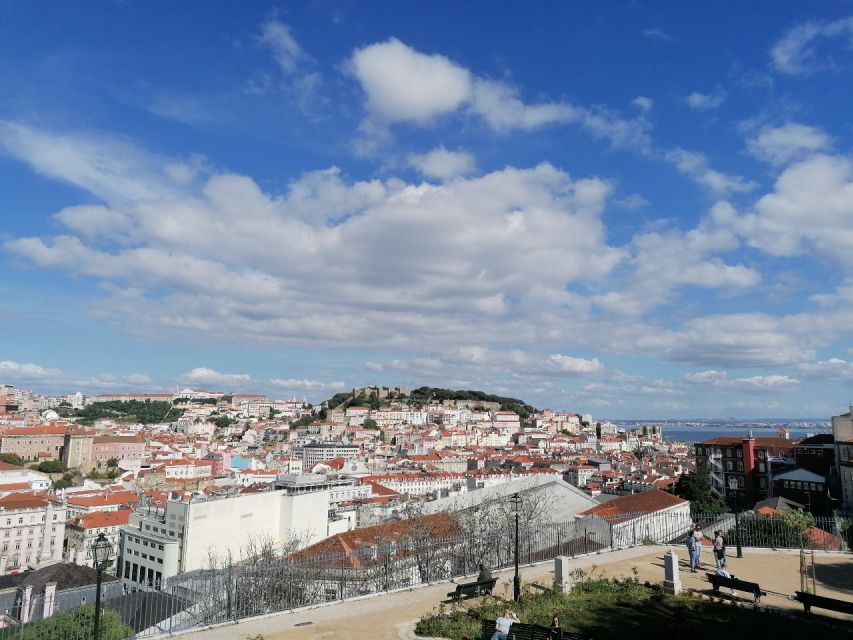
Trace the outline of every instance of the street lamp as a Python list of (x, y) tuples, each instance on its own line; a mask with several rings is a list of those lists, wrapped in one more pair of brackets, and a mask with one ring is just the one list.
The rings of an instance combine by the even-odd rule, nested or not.
[(515, 553), (514, 564), (515, 566), (513, 588), (515, 602), (519, 602), (521, 591), (521, 584), (519, 572), (519, 525), (520, 509), (523, 501), (517, 492), (510, 500), (514, 512), (515, 520)]
[(741, 535), (739, 520), (739, 511), (738, 494), (737, 490), (739, 485), (737, 477), (731, 475), (728, 480), (728, 487), (734, 494), (735, 522), (737, 550), (737, 558), (743, 558)]
[(102, 572), (106, 567), (112, 551), (112, 545), (106, 538), (105, 534), (100, 532), (91, 547), (94, 563), (94, 567), (97, 573), (96, 582), (95, 611), (94, 622), (94, 640), (100, 640), (100, 608), (101, 592)]

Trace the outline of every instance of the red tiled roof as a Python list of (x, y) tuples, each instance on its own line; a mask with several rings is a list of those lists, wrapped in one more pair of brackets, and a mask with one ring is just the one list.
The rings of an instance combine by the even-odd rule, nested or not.
[(114, 491), (116, 492), (102, 493), (94, 495), (76, 496), (73, 494), (69, 494), (66, 499), (67, 503), (76, 506), (90, 507), (94, 506), (135, 504), (139, 501), (137, 494), (131, 491)]
[(658, 489), (651, 490), (616, 498), (605, 503), (584, 511), (579, 515), (592, 515), (602, 517), (622, 517), (637, 513), (651, 513), (686, 503), (686, 500)]
[(433, 540), (459, 533), (459, 527), (453, 518), (445, 512), (407, 520), (379, 524), (374, 526), (356, 529), (341, 533), (321, 541), (294, 554), (295, 558), (317, 558), (325, 556), (339, 556), (347, 553), (345, 560), (337, 559), (330, 560), (337, 568), (343, 563), (344, 568), (355, 569), (364, 567), (372, 563), (369, 555), (354, 553), (364, 546), (393, 541), (410, 536), (416, 538), (426, 537)]
[(128, 524), (129, 518), (132, 513), (132, 509), (121, 509), (116, 511), (96, 512), (86, 514), (70, 519), (67, 524), (74, 527), (82, 529), (88, 529), (112, 526), (122, 526)]

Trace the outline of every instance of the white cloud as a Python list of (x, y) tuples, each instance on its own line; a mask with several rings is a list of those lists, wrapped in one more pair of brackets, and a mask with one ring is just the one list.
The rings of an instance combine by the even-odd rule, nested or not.
[(649, 204), (648, 200), (641, 195), (636, 193), (625, 196), (614, 203), (627, 210), (636, 210), (644, 207)]
[[(282, 88), (299, 106), (305, 114), (313, 115), (315, 109), (323, 101), (320, 94), (323, 82), (322, 76), (317, 72), (312, 70), (315, 66), (315, 62), (302, 48), (296, 40), (290, 26), (275, 19), (272, 19), (262, 24), (257, 40), (258, 44), (268, 49), (272, 54), (281, 72)], [(257, 91), (257, 87), (253, 87), (251, 91)]]
[[(66, 233), (53, 237), (16, 238), (5, 242), (4, 249), (37, 266), (95, 278), (103, 284), (108, 296), (90, 307), (98, 319), (115, 321), (127, 330), (149, 336), (161, 330), (209, 332), (256, 341), (341, 344), (381, 335), (391, 348), (434, 340), (472, 340), (488, 322), (488, 335), (499, 340), (509, 322), (523, 322), (527, 333), (534, 320), (525, 303), (528, 296), (548, 297), (556, 307), (579, 304), (579, 297), (566, 292), (572, 283), (593, 282), (607, 275), (621, 260), (624, 252), (607, 245), (601, 216), (613, 185), (598, 178), (574, 178), (547, 163), (527, 169), (509, 167), (478, 177), (461, 178), (439, 185), (408, 183), (392, 176), (385, 180), (348, 181), (334, 168), (308, 173), (293, 181), (283, 194), (268, 195), (249, 177), (211, 171), (203, 180), (177, 185), (165, 174), (159, 178), (172, 189), (167, 197), (130, 200), (111, 189), (97, 189), (104, 203), (80, 213), (66, 209), (57, 218)], [(92, 186), (109, 182), (114, 167), (129, 165), (121, 157), (110, 163), (105, 155), (103, 173), (90, 175)], [(552, 320), (556, 333), (563, 334), (569, 326), (556, 315)], [(53, 159), (26, 157), (38, 166)], [(106, 144), (104, 148), (120, 154), (122, 147)], [(222, 238), (228, 238), (228, 251), (222, 251)], [(156, 184), (152, 194), (165, 192)]]
[(407, 158), (408, 164), (416, 169), (427, 178), (433, 178), (441, 180), (448, 180), (476, 172), (476, 164), (473, 155), (467, 152), (459, 151), (449, 151), (443, 147), (439, 147), (425, 154), (410, 154)]
[(368, 119), (362, 123), (356, 143), (356, 150), (362, 154), (369, 154), (389, 141), (388, 125), (399, 122), (409, 122), (423, 126), (431, 124), (441, 116), (464, 111), (479, 117), (494, 131), (505, 132), (516, 129), (530, 130), (551, 124), (572, 122), (578, 124), (596, 137), (608, 140), (616, 147), (631, 147), (646, 151), (650, 145), (649, 124), (643, 118), (625, 119), (602, 107), (579, 107), (566, 102), (548, 101), (532, 104), (523, 101), (517, 88), (507, 83), (476, 76), (466, 68), (441, 55), (422, 53), (393, 38), (387, 41), (370, 45), (355, 51), (350, 60), (350, 69), (365, 93)]
[(64, 375), (59, 369), (47, 368), (31, 363), (19, 363), (9, 360), (0, 361), (0, 375), (4, 380), (15, 381), (33, 381), (57, 379), (64, 377)]
[(644, 112), (650, 112), (654, 105), (654, 99), (644, 96), (638, 96), (632, 100), (631, 104), (635, 106)]
[(193, 383), (205, 384), (228, 385), (242, 385), (249, 382), (252, 378), (247, 374), (231, 374), (221, 373), (212, 369), (204, 367), (198, 367), (183, 375), (183, 378)]
[(518, 128), (528, 130), (549, 124), (573, 121), (578, 120), (579, 112), (569, 104), (550, 102), (533, 105), (525, 104), (520, 98), (516, 89), (502, 82), (482, 79), (476, 79), (473, 85), (470, 101), (472, 111), (484, 118), (491, 128), (497, 131), (505, 131)]
[(355, 50), (351, 59), (352, 70), (366, 94), (368, 110), (382, 121), (389, 122), (409, 121), (424, 124), (438, 116), (458, 110), (470, 97), (472, 80), (470, 72), (442, 55), (428, 55), (418, 52), (395, 38), (384, 42), (371, 45)]
[(830, 358), (826, 360), (801, 364), (798, 368), (802, 375), (812, 379), (831, 382), (848, 382), (853, 380), (853, 363), (839, 358)]
[(815, 127), (790, 122), (781, 126), (775, 127), (765, 127), (754, 137), (747, 142), (747, 149), (755, 157), (775, 165), (783, 165), (815, 153), (825, 151), (832, 145), (832, 139), (823, 131)]
[(10, 360), (0, 361), (0, 383), (33, 386), (52, 392), (66, 393), (72, 389), (78, 389), (86, 391), (101, 391), (108, 389), (149, 388), (152, 382), (149, 376), (139, 373), (127, 375), (117, 375), (106, 373), (91, 377), (69, 374), (57, 368), (46, 367), (32, 363), (20, 363)]
[(846, 269), (853, 267), (853, 233), (849, 222), (853, 219), (853, 162), (849, 157), (818, 154), (786, 167), (775, 183), (773, 191), (760, 198), (749, 212), (731, 221), (734, 230), (747, 239), (750, 245), (775, 256), (791, 256), (811, 252), (824, 258), (831, 258)]
[(290, 74), (295, 72), (300, 64), (307, 56), (294, 37), (290, 26), (277, 20), (270, 20), (261, 26), (261, 31), (258, 37), (258, 42), (271, 50), (276, 61), (284, 72)]
[(549, 361), (555, 368), (557, 373), (568, 375), (586, 375), (602, 372), (603, 366), (597, 358), (589, 359), (579, 358), (558, 354), (549, 355)]
[(805, 75), (834, 66), (832, 55), (819, 55), (818, 46), (825, 41), (841, 38), (847, 40), (847, 48), (853, 47), (853, 16), (832, 21), (811, 21), (796, 26), (786, 33), (773, 47), (770, 52), (772, 61), (777, 71), (792, 75)]
[(325, 382), (307, 379), (288, 378), (286, 379), (274, 378), (269, 381), (272, 386), (286, 390), (319, 391), (338, 391), (347, 387), (343, 382)]
[(646, 38), (653, 41), (660, 42), (672, 42), (673, 38), (663, 30), (659, 28), (650, 28), (641, 31), (642, 35)]
[(718, 389), (725, 389), (739, 391), (764, 391), (785, 390), (799, 385), (799, 380), (785, 375), (759, 375), (730, 379), (726, 372), (714, 370), (685, 374), (684, 379), (688, 384), (709, 386)]
[(745, 193), (753, 190), (758, 185), (740, 176), (727, 175), (710, 167), (707, 157), (699, 152), (676, 148), (665, 153), (663, 157), (681, 172), (716, 195), (725, 195), (733, 193)]
[(761, 313), (742, 313), (726, 315), (713, 315), (694, 318), (677, 329), (646, 334), (637, 340), (638, 349), (655, 352), (671, 362), (687, 364), (732, 367), (772, 367), (798, 364), (813, 359), (815, 352), (808, 339), (794, 331), (789, 322)]
[(684, 97), (684, 102), (692, 109), (702, 111), (716, 109), (724, 102), (727, 97), (727, 93), (718, 86), (711, 94), (704, 94), (697, 92), (693, 92)]

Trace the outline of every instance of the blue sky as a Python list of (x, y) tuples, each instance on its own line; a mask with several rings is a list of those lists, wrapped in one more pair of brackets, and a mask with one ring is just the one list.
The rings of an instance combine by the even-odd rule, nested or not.
[(184, 384), (318, 399), (364, 383), (478, 388), (605, 417), (828, 416), (845, 408), (853, 392), (853, 167), (850, 110), (853, 99), (853, 3), (594, 3), (505, 4), (486, 13), (480, 3), (309, 2), (305, 3), (87, 3), (0, 1), (0, 381), (48, 392), (158, 389)]

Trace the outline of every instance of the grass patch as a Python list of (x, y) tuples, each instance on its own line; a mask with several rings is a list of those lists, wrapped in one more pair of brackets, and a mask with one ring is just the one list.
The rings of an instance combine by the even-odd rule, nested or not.
[(674, 596), (664, 593), (660, 586), (640, 583), (636, 578), (608, 579), (579, 571), (575, 573), (576, 585), (572, 593), (543, 592), (524, 588), (519, 604), (512, 603), (508, 595), (487, 597), (457, 604), (442, 605), (416, 623), (416, 635), (449, 638), (459, 640), (480, 638), (480, 620), (497, 618), (507, 606), (515, 610), (522, 622), (548, 626), (553, 615), (558, 615), (564, 628), (599, 640), (610, 638), (652, 639), (659, 640), (663, 637), (687, 637), (693, 640), (719, 640), (721, 636), (732, 638), (754, 637), (758, 629), (761, 636), (778, 640), (800, 640), (816, 633), (832, 634), (837, 638), (853, 638), (853, 631), (848, 622), (813, 617), (805, 620), (801, 614), (793, 616), (774, 611), (710, 600), (689, 594)]

